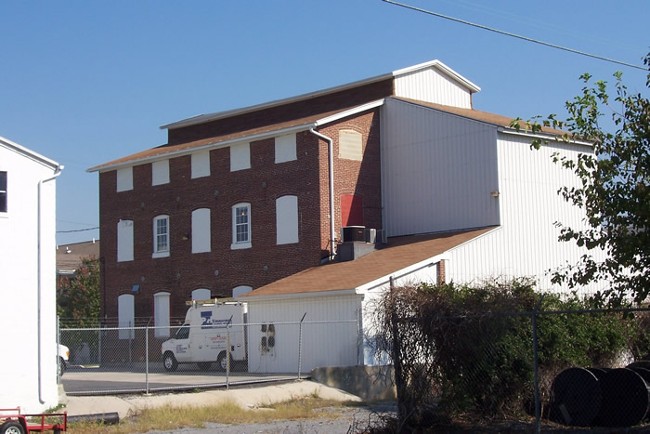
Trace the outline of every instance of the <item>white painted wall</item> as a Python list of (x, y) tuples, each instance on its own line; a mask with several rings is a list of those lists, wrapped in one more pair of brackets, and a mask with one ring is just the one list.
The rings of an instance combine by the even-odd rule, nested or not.
[(471, 108), (471, 94), (468, 89), (435, 67), (431, 67), (423, 70), (418, 70), (395, 77), (394, 83), (396, 96), (463, 108)]
[[(56, 282), (55, 203), (56, 179), (41, 184), (40, 213), (41, 217), (39, 226), (39, 182), (55, 176), (56, 163), (0, 137), (0, 171), (8, 171), (8, 212), (0, 217), (0, 291), (2, 295), (0, 306), (0, 325), (4, 357), (0, 366), (0, 409), (20, 406), (23, 412), (39, 412), (58, 405), (58, 398), (56, 351)], [(38, 297), (40, 287), (40, 304)]]
[(580, 249), (573, 243), (558, 242), (559, 229), (554, 226), (554, 222), (560, 221), (573, 227), (582, 227), (582, 210), (564, 201), (557, 192), (560, 187), (577, 185), (577, 180), (570, 171), (552, 162), (551, 155), (555, 152), (574, 157), (578, 152), (590, 152), (588, 147), (577, 145), (560, 144), (543, 146), (541, 150), (530, 150), (530, 138), (514, 135), (500, 134), (498, 142), (499, 192), (498, 201), (501, 207), (501, 227), (476, 240), (452, 250), (447, 267), (447, 279), (459, 282), (477, 281), (485, 277), (500, 277), (529, 276), (538, 279), (540, 289), (552, 288), (548, 270), (555, 269), (568, 261), (575, 262), (586, 250)]
[[(362, 296), (354, 295), (345, 296), (326, 296), (268, 300), (248, 300), (248, 321), (249, 325), (248, 340), (249, 372), (296, 373), (308, 374), (313, 368), (325, 366), (356, 366), (361, 358), (359, 322)], [(275, 346), (272, 351), (263, 352), (260, 344), (262, 335), (261, 325), (273, 323), (275, 328)], [(301, 348), (300, 346), (300, 321), (304, 316)], [(299, 347), (303, 357), (300, 359)]]
[(480, 227), (500, 224), (498, 202), (491, 195), (492, 191), (498, 190), (496, 128), (491, 125), (470, 120), (454, 115), (393, 99), (387, 99), (381, 116), (382, 190), (384, 209), (384, 227), (387, 231), (387, 236), (394, 236)]

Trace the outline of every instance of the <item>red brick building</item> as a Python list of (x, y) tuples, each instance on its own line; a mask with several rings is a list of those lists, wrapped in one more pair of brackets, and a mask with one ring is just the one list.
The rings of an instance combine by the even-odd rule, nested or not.
[[(227, 112), (203, 115), (163, 126), (168, 132), (167, 144), (90, 168), (99, 173), (101, 259), (103, 263), (104, 318), (120, 318), (120, 325), (134, 323), (139, 317), (154, 318), (157, 326), (169, 325), (169, 318), (185, 315), (185, 301), (194, 298), (231, 297), (335, 259), (343, 227), (360, 226), (382, 231), (381, 107), (387, 97), (400, 97), (471, 109), (471, 96), (479, 88), (439, 62), (434, 61), (396, 72), (296, 97)], [(397, 81), (414, 75), (425, 79), (406, 85)]]

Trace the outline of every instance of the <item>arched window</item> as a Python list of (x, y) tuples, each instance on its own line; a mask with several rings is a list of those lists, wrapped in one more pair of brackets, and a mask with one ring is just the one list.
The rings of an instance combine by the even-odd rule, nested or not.
[(212, 298), (211, 296), (211, 292), (209, 289), (201, 288), (193, 290), (191, 296), (192, 300), (208, 300)]
[(134, 339), (134, 331), (133, 327), (135, 326), (134, 322), (135, 318), (134, 305), (134, 296), (131, 294), (123, 294), (118, 297), (118, 324), (119, 330), (118, 335), (119, 339)]
[(159, 292), (154, 295), (154, 322), (155, 328), (154, 337), (170, 337), (170, 292)]
[(211, 252), (211, 226), (210, 222), (211, 210), (208, 208), (201, 208), (193, 211), (192, 214), (192, 230), (191, 234), (192, 246), (192, 253), (196, 253)]
[(132, 261), (134, 258), (134, 229), (132, 220), (120, 220), (117, 225), (117, 262)]
[(235, 298), (241, 295), (249, 292), (252, 291), (252, 286), (241, 285), (234, 288), (233, 289), (232, 293), (233, 298)]

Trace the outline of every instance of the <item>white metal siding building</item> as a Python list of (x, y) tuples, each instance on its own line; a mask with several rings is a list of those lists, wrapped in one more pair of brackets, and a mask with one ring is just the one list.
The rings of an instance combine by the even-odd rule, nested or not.
[[(388, 289), (391, 277), (395, 285), (448, 282), (469, 283), (494, 278), (532, 277), (543, 290), (559, 290), (551, 285), (549, 271), (578, 260), (585, 251), (571, 244), (558, 242), (557, 221), (576, 227), (583, 225), (582, 210), (567, 203), (557, 192), (561, 187), (575, 185), (577, 181), (572, 172), (551, 161), (553, 152), (567, 157), (593, 152), (588, 144), (552, 141), (537, 150), (530, 149), (533, 139), (558, 137), (558, 131), (545, 130), (538, 136), (511, 128), (511, 118), (471, 109), (471, 95), (479, 88), (437, 61), (394, 72), (395, 95), (381, 101), (380, 120), (382, 223), (389, 245), (351, 261), (315, 267), (257, 289), (243, 297), (249, 303), (249, 321), (260, 325), (253, 328), (248, 346), (251, 372), (306, 372), (316, 367), (382, 363), (371, 350), (377, 334), (373, 321), (374, 305)], [(262, 347), (263, 332), (270, 322), (277, 322), (273, 352)], [(304, 318), (302, 341), (297, 326), (281, 325), (285, 321), (299, 321)], [(316, 323), (326, 321), (332, 326), (318, 328)]]
[(62, 168), (56, 163), (0, 136), (0, 170), (7, 181), (3, 193), (7, 204), (0, 212), (0, 287), (2, 295), (0, 306), (0, 324), (4, 354), (0, 371), (0, 408), (9, 408), (20, 406), (23, 412), (39, 412), (58, 405), (56, 327), (56, 272), (55, 205), (56, 177)]

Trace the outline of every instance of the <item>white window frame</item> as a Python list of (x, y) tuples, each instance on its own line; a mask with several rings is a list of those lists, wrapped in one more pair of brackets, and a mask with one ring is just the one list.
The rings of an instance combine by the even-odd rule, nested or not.
[(297, 154), (296, 150), (297, 146), (296, 142), (296, 133), (280, 136), (275, 138), (275, 164), (291, 161), (297, 160)]
[(154, 323), (155, 327), (154, 332), (154, 337), (167, 338), (170, 336), (170, 293), (165, 291), (154, 293)]
[(166, 184), (170, 182), (169, 167), (169, 160), (163, 160), (159, 161), (156, 161), (151, 164), (152, 182), (152, 186), (161, 185)]
[(170, 254), (170, 220), (168, 215), (160, 215), (153, 218), (153, 252), (152, 257), (155, 258), (168, 257)]
[(200, 208), (193, 211), (191, 217), (191, 253), (203, 253), (211, 251), (211, 210), (208, 208)]
[(117, 262), (134, 261), (134, 224), (132, 220), (120, 220), (117, 224)]
[(191, 153), (191, 178), (193, 179), (210, 176), (211, 172), (210, 167), (210, 151), (199, 151), (201, 152)]
[(230, 168), (231, 172), (247, 169), (251, 169), (250, 154), (250, 143), (242, 143), (234, 144), (230, 146)]
[(291, 244), (299, 242), (298, 227), (298, 198), (294, 195), (285, 195), (276, 199), (276, 245)]
[[(251, 208), (251, 203), (239, 203), (232, 206), (232, 240), (231, 249), (244, 249), (252, 247), (252, 231)], [(240, 212), (245, 209), (246, 221), (243, 221), (243, 216)]]
[(116, 174), (116, 192), (128, 191), (133, 190), (133, 168), (128, 166), (127, 168), (117, 169)]

